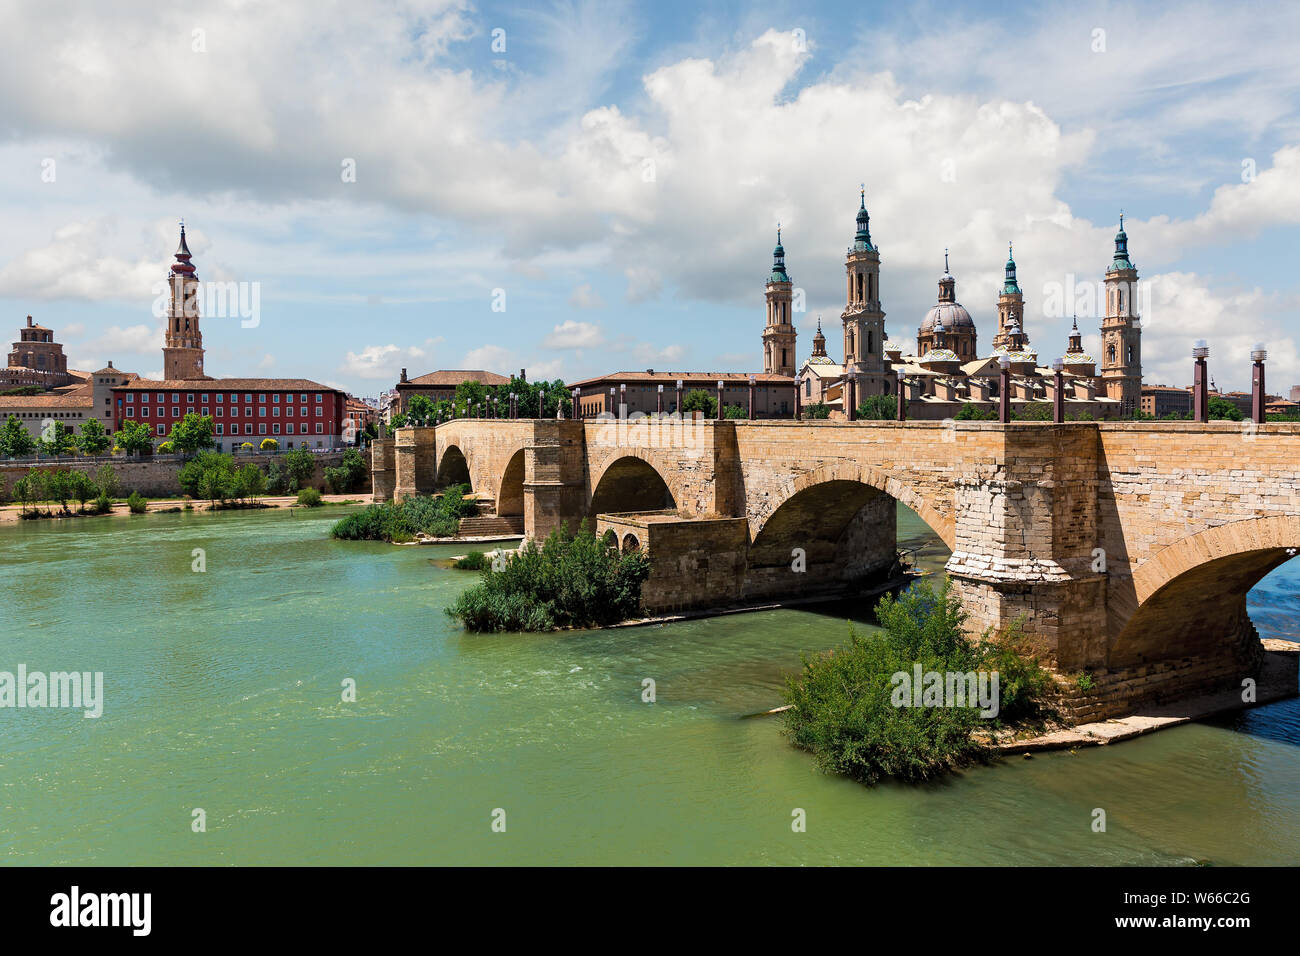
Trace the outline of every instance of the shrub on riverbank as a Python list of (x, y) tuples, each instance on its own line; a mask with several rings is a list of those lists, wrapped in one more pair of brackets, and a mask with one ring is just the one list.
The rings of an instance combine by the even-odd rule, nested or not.
[(318, 507), (323, 505), (322, 495), (319, 490), (312, 488), (304, 488), (298, 492), (297, 499), (297, 503), (302, 506), (309, 507)]
[(491, 563), (484, 552), (478, 551), (472, 551), (457, 560), (452, 564), (455, 569), (464, 570), (480, 571), (489, 568)]
[[(949, 582), (937, 593), (922, 582), (895, 598), (885, 596), (875, 612), (883, 633), (864, 636), (851, 631), (848, 647), (804, 660), (801, 674), (787, 680), (785, 728), (795, 745), (812, 753), (822, 771), (842, 774), (870, 785), (890, 777), (911, 782), (927, 780), (991, 756), (986, 732), (1046, 716), (1050, 676), (1028, 651), (1017, 626), (1001, 636), (1001, 644), (991, 642), (989, 633), (975, 642), (961, 632), (965, 616)], [(976, 706), (896, 706), (900, 682), (894, 675), (907, 674), (909, 682), (918, 663), (922, 673), (961, 674), (997, 672), (999, 679), (997, 716), (988, 720)]]
[(142, 514), (146, 512), (147, 508), (147, 499), (136, 491), (132, 491), (127, 500), (128, 508), (131, 514)]
[(622, 555), (611, 532), (598, 539), (583, 521), (575, 535), (564, 526), (552, 532), (540, 547), (528, 540), (513, 556), (507, 557), (501, 570), (484, 569), (480, 583), (463, 592), (445, 611), (462, 622), (468, 631), (544, 631), (568, 627), (606, 626), (642, 615), (641, 588), (650, 572), (649, 558), (641, 551)]
[(412, 541), (418, 533), (437, 537), (451, 537), (457, 532), (460, 518), (476, 512), (476, 504), (463, 498), (464, 486), (453, 486), (439, 496), (417, 496), (397, 502), (385, 502), (371, 505), (338, 521), (331, 530), (332, 537), (348, 540), (381, 540), (399, 543)]

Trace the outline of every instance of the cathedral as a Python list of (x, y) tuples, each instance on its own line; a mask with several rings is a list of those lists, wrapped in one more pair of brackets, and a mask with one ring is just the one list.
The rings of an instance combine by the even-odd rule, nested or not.
[(1102, 322), (1102, 362), (1085, 353), (1076, 319), (1064, 353), (1041, 362), (1025, 325), (1025, 301), (1010, 244), (1003, 282), (997, 296), (997, 327), (987, 351), (981, 354), (975, 320), (959, 300), (946, 249), (937, 300), (920, 321), (914, 344), (888, 338), (880, 295), (880, 249), (872, 243), (863, 189), (852, 244), (846, 252), (846, 306), (841, 314), (843, 363), (828, 355), (819, 317), (811, 356), (795, 369), (796, 331), (789, 316), (794, 294), (779, 230), (773, 268), (766, 285), (767, 319), (763, 335), (764, 372), (793, 377), (803, 408), (825, 405), (831, 418), (843, 418), (870, 396), (905, 394), (908, 418), (939, 420), (956, 417), (967, 404), (984, 414), (995, 411), (1000, 400), (1001, 367), (1005, 358), (1011, 375), (1012, 410), (1054, 399), (1056, 365), (1063, 374), (1067, 418), (1126, 418), (1141, 406), (1140, 320), (1135, 311), (1138, 274), (1129, 258), (1122, 214), (1112, 261), (1105, 274), (1105, 315)]

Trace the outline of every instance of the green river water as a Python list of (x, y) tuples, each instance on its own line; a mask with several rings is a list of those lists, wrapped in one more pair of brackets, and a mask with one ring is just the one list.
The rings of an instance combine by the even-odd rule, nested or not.
[[(475, 574), (437, 568), (429, 560), (465, 550), (332, 541), (327, 530), (344, 508), (180, 514), (33, 522), (0, 527), (0, 669), (103, 671), (104, 716), (85, 720), (79, 711), (0, 709), (0, 845), (9, 864), (1192, 864), (1294, 864), (1300, 857), (1300, 702), (1287, 701), (1232, 718), (1186, 726), (1117, 746), (1003, 761), (924, 787), (886, 785), (872, 789), (823, 775), (782, 737), (779, 718), (740, 719), (778, 704), (784, 675), (797, 669), (800, 655), (844, 643), (855, 607), (760, 612), (658, 626), (548, 635), (466, 635), (441, 609)], [(1252, 591), (1252, 615), (1266, 635), (1297, 637), (1300, 562), (1290, 562)], [(911, 512), (900, 509), (900, 544), (921, 547), (920, 566), (942, 568), (942, 545)], [(343, 679), (356, 680), (358, 701), (341, 702)], [(642, 679), (656, 681), (657, 702), (642, 703)], [(1092, 811), (1107, 811), (1107, 833), (1092, 832)], [(193, 548), (205, 549), (206, 573), (191, 571)], [(207, 832), (191, 832), (193, 809), (204, 808)], [(791, 832), (793, 809), (806, 811), (807, 831)], [(506, 832), (490, 828), (495, 809), (505, 810)]]

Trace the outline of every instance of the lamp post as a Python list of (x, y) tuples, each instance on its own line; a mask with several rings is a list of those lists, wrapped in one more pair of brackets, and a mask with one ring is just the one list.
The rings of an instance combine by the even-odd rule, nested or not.
[(616, 398), (616, 389), (612, 385), (609, 390), (609, 411), (612, 413), (616, 413), (617, 409)]
[(627, 418), (627, 398), (626, 396), (627, 388), (626, 384), (620, 384), (619, 389), (619, 418)]
[(1256, 343), (1251, 353), (1253, 364), (1252, 395), (1252, 419), (1257, 424), (1263, 424), (1266, 420), (1265, 405), (1266, 401), (1264, 364), (1267, 358), (1267, 351), (1263, 343)]
[(676, 410), (680, 417), (682, 414), (683, 389), (684, 383), (682, 379), (677, 379), (676, 384)]
[(1194, 370), (1194, 416), (1196, 421), (1200, 423), (1208, 423), (1208, 374), (1207, 361), (1209, 353), (1209, 348), (1206, 340), (1202, 339), (1196, 341), (1192, 354), (1195, 361)]
[(794, 383), (795, 387), (794, 392), (794, 420), (801, 420), (801, 402), (802, 376), (796, 376)]
[(856, 421), (856, 381), (850, 377), (842, 388), (842, 392), (843, 398), (846, 402), (846, 419), (849, 421)]
[(1065, 406), (1064, 395), (1064, 360), (1059, 357), (1053, 360), (1052, 367), (1054, 374), (1054, 386), (1053, 419), (1054, 423), (1059, 424), (1064, 423), (1064, 410)]
[(751, 421), (755, 419), (756, 415), (756, 376), (752, 373), (748, 376), (749, 396), (749, 404), (748, 417)]
[(657, 384), (657, 413), (661, 418), (663, 414), (663, 396), (664, 388), (663, 384)]
[(719, 379), (716, 384), (717, 394), (717, 412), (716, 416), (717, 420), (722, 420), (724, 417), (723, 403), (724, 393), (724, 384), (723, 380)]
[(907, 401), (905, 382), (906, 373), (902, 368), (896, 371), (897, 379), (897, 401), (896, 420), (900, 422), (906, 421)]
[(1005, 424), (1010, 422), (1010, 401), (1011, 379), (1010, 367), (1011, 361), (1008, 355), (1004, 354), (999, 357), (1000, 376), (999, 422)]
[(573, 417), (576, 421), (580, 417), (579, 408), (580, 390), (575, 387), (572, 391), (572, 399)]

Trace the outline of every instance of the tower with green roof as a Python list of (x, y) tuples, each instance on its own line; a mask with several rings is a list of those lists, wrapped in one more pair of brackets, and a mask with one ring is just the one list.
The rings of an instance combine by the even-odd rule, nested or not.
[(869, 214), (865, 207), (865, 186), (860, 192), (860, 207), (857, 213), (854, 239), (846, 254), (847, 293), (846, 307), (841, 317), (844, 335), (845, 376), (855, 381), (857, 401), (872, 395), (891, 394), (895, 384), (888, 373), (888, 360), (885, 354), (885, 314), (881, 308), (879, 293), (880, 256), (878, 248), (872, 242), (869, 230)]
[(1142, 382), (1140, 337), (1141, 333), (1140, 318), (1136, 310), (1138, 273), (1129, 256), (1122, 211), (1113, 257), (1105, 276), (1105, 313), (1101, 328), (1102, 343), (1101, 378), (1104, 395), (1121, 402), (1121, 415), (1128, 416), (1140, 407)]
[(1028, 337), (1024, 330), (1024, 297), (1018, 283), (1012, 245), (1008, 244), (1008, 259), (1005, 266), (1005, 280), (998, 297), (998, 328), (992, 343), (995, 350), (1011, 347), (1010, 330), (1013, 324), (1019, 329), (1027, 343)]
[(767, 311), (763, 339), (764, 371), (793, 378), (795, 374), (797, 332), (792, 322), (793, 288), (792, 281), (786, 270), (784, 249), (781, 240), (781, 229), (778, 223), (777, 232), (777, 244), (773, 253), (773, 266), (767, 282), (765, 294)]

